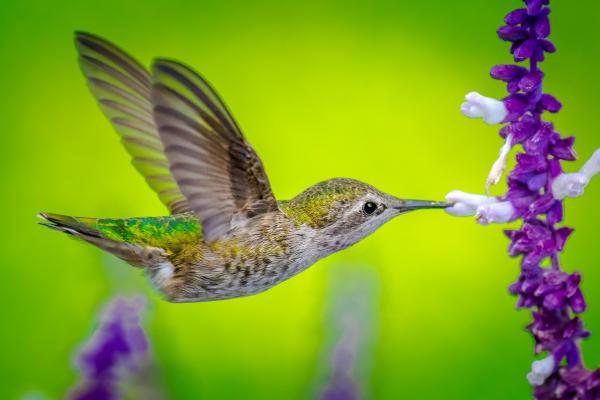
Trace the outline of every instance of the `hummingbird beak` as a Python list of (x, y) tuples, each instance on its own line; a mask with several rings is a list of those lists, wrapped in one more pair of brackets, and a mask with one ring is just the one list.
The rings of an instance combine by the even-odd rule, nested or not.
[(397, 205), (393, 207), (400, 212), (398, 213), (404, 213), (415, 210), (422, 209), (444, 209), (452, 206), (452, 204), (445, 202), (440, 202), (420, 200), (403, 200), (397, 199)]

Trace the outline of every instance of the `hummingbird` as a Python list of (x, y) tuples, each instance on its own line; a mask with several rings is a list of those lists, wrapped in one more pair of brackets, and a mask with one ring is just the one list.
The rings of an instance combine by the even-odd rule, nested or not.
[(109, 41), (88, 33), (76, 32), (75, 37), (79, 63), (89, 88), (103, 112), (117, 132), (135, 167), (170, 211), (169, 216), (122, 218), (90, 218), (41, 213), (42, 225), (74, 236), (120, 258), (132, 266), (143, 269), (156, 289), (170, 302), (195, 302), (228, 299), (260, 293), (303, 271), (320, 259), (353, 245), (396, 216), (418, 209), (444, 209), (450, 205), (443, 202), (399, 199), (355, 179), (336, 178), (317, 183), (290, 200), (276, 201), (260, 158), (242, 133), (228, 108), (214, 89), (201, 75), (180, 62), (161, 58), (154, 60), (150, 70)]

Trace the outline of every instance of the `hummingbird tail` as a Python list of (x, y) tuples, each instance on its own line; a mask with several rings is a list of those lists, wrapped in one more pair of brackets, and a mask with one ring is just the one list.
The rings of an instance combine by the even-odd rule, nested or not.
[(132, 265), (141, 267), (145, 266), (144, 251), (142, 247), (108, 238), (96, 227), (99, 219), (95, 218), (75, 217), (49, 213), (41, 213), (37, 215), (46, 221), (39, 224), (58, 231), (63, 232), (83, 240), (117, 256)]
[(80, 236), (84, 235), (98, 238), (102, 237), (101, 233), (93, 227), (97, 220), (93, 218), (79, 218), (49, 213), (41, 213), (37, 215), (47, 222), (39, 222), (39, 224), (71, 235)]

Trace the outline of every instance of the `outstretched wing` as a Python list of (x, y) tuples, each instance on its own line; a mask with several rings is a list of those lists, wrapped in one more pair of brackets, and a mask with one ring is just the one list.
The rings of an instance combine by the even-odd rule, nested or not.
[(132, 164), (145, 178), (150, 187), (157, 193), (160, 199), (169, 209), (171, 213), (183, 213), (191, 209), (170, 172), (168, 163), (152, 115), (151, 92), (151, 79), (148, 71), (137, 61), (108, 41), (91, 34), (76, 32), (76, 44), (79, 54), (79, 62), (90, 89), (102, 110), (121, 137), (122, 142), (132, 158)]
[(268, 179), (259, 158), (251, 146), (244, 138), (238, 126), (225, 105), (214, 90), (200, 75), (183, 65), (173, 61), (156, 60), (152, 70), (153, 80), (152, 101), (154, 105), (154, 117), (172, 173), (191, 208), (200, 219), (205, 240), (209, 242), (223, 236), (230, 228), (233, 222), (279, 209), (272, 193)]

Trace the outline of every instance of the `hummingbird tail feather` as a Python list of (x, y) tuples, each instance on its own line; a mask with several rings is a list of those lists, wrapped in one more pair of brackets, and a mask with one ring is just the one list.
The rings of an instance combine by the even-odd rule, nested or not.
[(79, 218), (49, 213), (41, 213), (37, 216), (48, 222), (40, 222), (39, 224), (68, 234), (78, 236), (83, 235), (95, 237), (102, 237), (101, 233), (97, 230), (93, 228), (93, 224), (96, 220), (92, 218)]
[(69, 234), (81, 239), (119, 257), (133, 266), (137, 266), (141, 267), (146, 266), (147, 256), (143, 247), (111, 239), (104, 236), (101, 231), (95, 227), (98, 221), (98, 218), (93, 218), (75, 217), (49, 213), (41, 213), (37, 215), (47, 222), (39, 222), (39, 224), (55, 230)]

